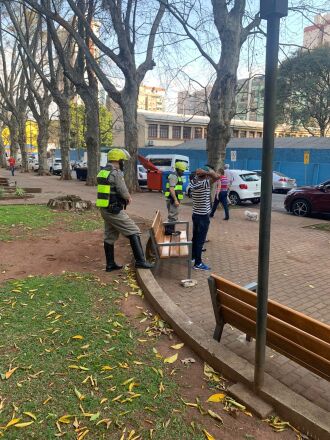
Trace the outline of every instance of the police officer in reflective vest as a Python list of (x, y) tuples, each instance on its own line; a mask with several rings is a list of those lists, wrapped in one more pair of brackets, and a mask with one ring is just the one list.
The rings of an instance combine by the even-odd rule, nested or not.
[(96, 206), (99, 207), (104, 221), (104, 247), (106, 259), (106, 271), (109, 272), (123, 268), (116, 264), (114, 257), (114, 243), (118, 238), (120, 233), (129, 238), (135, 260), (135, 267), (149, 269), (153, 266), (146, 261), (140, 238), (140, 230), (133, 220), (129, 217), (125, 210), (127, 204), (131, 203), (131, 198), (124, 180), (123, 169), (124, 161), (130, 159), (130, 154), (125, 150), (117, 149), (113, 149), (108, 152), (108, 163), (105, 169), (102, 169), (97, 176), (97, 197)]
[[(186, 162), (176, 162), (175, 167), (175, 172), (170, 174), (167, 179), (165, 195), (167, 208), (168, 212), (168, 222), (171, 223), (178, 221), (179, 209), (180, 204), (183, 199), (183, 183), (182, 176), (187, 168)], [(181, 232), (175, 232), (175, 225), (170, 224), (165, 226), (165, 235), (179, 235)]]

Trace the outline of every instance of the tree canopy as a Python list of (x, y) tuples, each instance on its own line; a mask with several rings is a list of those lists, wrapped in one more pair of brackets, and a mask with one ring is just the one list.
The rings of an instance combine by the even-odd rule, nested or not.
[(298, 126), (302, 126), (312, 134), (315, 135), (317, 129), (319, 129), (320, 136), (325, 136), (330, 128), (330, 46), (325, 46), (308, 51), (299, 51), (293, 56), (285, 60), (280, 67), (278, 81), (278, 122), (287, 122), (294, 128)]

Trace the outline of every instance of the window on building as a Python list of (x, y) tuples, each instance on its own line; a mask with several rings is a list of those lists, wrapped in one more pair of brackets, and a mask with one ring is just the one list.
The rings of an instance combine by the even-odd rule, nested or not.
[(239, 136), (239, 131), (237, 130), (233, 130), (233, 136), (234, 138), (238, 138)]
[(172, 129), (172, 138), (175, 139), (181, 139), (181, 126), (173, 126)]
[(251, 138), (255, 138), (255, 132), (253, 131), (249, 131), (249, 137)]
[(262, 138), (262, 132), (257, 132), (257, 136), (258, 138)]
[(158, 132), (157, 128), (158, 128), (157, 124), (149, 124), (148, 127), (148, 137), (151, 138), (157, 138), (157, 133), (158, 135), (157, 130)]
[(168, 139), (169, 137), (169, 126), (167, 125), (160, 125), (160, 138), (163, 139)]
[(208, 138), (207, 137), (207, 128), (204, 128), (204, 139)]
[(191, 139), (191, 127), (183, 127), (183, 139)]
[(200, 127), (195, 127), (194, 132), (194, 138), (197, 139), (201, 139), (203, 134), (203, 129)]
[(242, 138), (246, 138), (247, 136), (247, 132), (245, 130), (241, 130), (240, 133), (240, 137)]

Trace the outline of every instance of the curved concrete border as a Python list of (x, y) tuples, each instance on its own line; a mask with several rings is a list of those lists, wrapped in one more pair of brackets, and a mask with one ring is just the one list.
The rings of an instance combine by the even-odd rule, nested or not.
[[(218, 343), (192, 321), (169, 297), (157, 282), (151, 271), (138, 269), (137, 274), (138, 281), (147, 299), (154, 308), (171, 326), (181, 339), (188, 345), (205, 361), (216, 370), (235, 382), (239, 382), (253, 390), (253, 382), (254, 370), (253, 365)], [(329, 413), (296, 393), (266, 373), (264, 385), (258, 396), (272, 406), (278, 415), (289, 421), (312, 438), (318, 440), (330, 440), (330, 420)]]

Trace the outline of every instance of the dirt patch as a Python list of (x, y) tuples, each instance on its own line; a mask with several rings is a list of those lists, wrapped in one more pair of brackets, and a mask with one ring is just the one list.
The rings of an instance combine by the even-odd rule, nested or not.
[[(3, 257), (1, 265), (0, 282), (12, 279), (23, 278), (31, 274), (37, 275), (60, 274), (64, 271), (93, 273), (105, 282), (112, 282), (121, 291), (127, 291), (127, 286), (120, 282), (124, 275), (121, 271), (106, 273), (104, 269), (105, 265), (103, 247), (103, 231), (99, 230), (91, 232), (57, 232), (53, 231), (44, 237), (36, 237), (25, 240), (14, 241), (1, 244), (1, 253)], [(217, 423), (211, 417), (203, 415), (195, 408), (187, 408), (186, 417), (189, 423), (201, 426), (218, 438), (225, 440), (279, 440), (292, 440), (296, 437), (292, 431), (287, 431), (280, 434), (272, 432), (268, 425), (254, 417), (250, 417), (240, 412), (235, 413), (234, 417), (225, 412), (221, 403), (205, 403), (210, 395), (221, 391), (215, 389), (210, 389), (203, 372), (204, 364), (187, 346), (177, 351), (180, 358), (173, 364), (165, 367), (178, 384), (180, 395), (172, 398), (181, 397), (184, 401), (195, 403), (196, 397), (200, 399), (203, 408), (212, 410), (219, 414), (223, 420), (223, 425)], [(150, 325), (154, 312), (144, 299), (136, 295), (129, 295), (120, 301), (122, 310), (128, 318), (132, 325), (143, 331)], [(176, 352), (171, 346), (181, 342), (173, 332), (154, 340), (154, 346), (163, 357), (172, 356)], [(116, 259), (119, 264), (126, 264), (131, 262), (131, 252), (129, 241), (122, 236), (116, 244)], [(193, 358), (196, 362), (185, 365), (180, 360)], [(139, 226), (143, 231), (147, 228), (146, 224), (139, 219)], [(143, 316), (148, 316), (147, 320), (143, 321)], [(140, 350), (144, 349), (143, 342)]]

